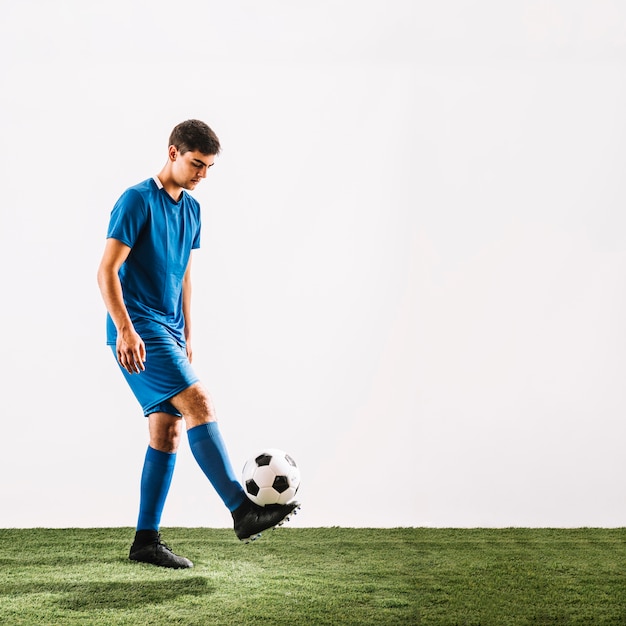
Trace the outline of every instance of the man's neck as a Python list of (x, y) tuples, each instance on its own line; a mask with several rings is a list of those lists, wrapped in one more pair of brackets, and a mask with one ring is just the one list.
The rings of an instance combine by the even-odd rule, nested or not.
[(163, 188), (174, 201), (177, 202), (180, 200), (182, 194), (183, 188), (174, 182), (170, 174), (168, 166), (166, 165), (157, 176)]

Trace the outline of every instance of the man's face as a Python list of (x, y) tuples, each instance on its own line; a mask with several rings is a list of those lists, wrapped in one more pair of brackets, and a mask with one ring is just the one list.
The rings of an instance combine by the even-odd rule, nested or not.
[(173, 161), (172, 166), (172, 171), (175, 182), (184, 189), (189, 190), (193, 190), (202, 179), (206, 177), (208, 170), (214, 163), (215, 155), (207, 155), (197, 151), (189, 151), (182, 154), (175, 148), (171, 146), (170, 151), (170, 157)]

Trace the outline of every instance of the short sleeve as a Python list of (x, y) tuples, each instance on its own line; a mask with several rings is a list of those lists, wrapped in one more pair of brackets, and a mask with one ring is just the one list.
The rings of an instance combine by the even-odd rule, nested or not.
[(196, 229), (192, 244), (192, 249), (196, 249), (200, 248), (201, 234), (201, 216), (200, 207), (197, 203), (195, 207), (196, 211)]
[(140, 193), (132, 189), (128, 189), (122, 195), (115, 204), (111, 213), (109, 225), (107, 233), (107, 238), (113, 238), (132, 248), (146, 222), (147, 212), (144, 200)]

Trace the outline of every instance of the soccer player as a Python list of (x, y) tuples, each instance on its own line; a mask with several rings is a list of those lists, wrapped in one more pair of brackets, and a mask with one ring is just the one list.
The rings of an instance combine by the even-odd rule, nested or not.
[(117, 359), (121, 371), (141, 406), (148, 422), (149, 441), (141, 477), (139, 513), (135, 536), (129, 555), (131, 560), (172, 568), (192, 568), (192, 561), (175, 554), (160, 538), (160, 520), (172, 478), (184, 421), (191, 450), (198, 464), (232, 514), (236, 536), (246, 542), (265, 530), (281, 524), (300, 507), (298, 503), (261, 507), (250, 501), (234, 474), (224, 442), (221, 436), (210, 396), (192, 368), (191, 323), (191, 252), (200, 246), (201, 215), (199, 203), (189, 194), (206, 176), (220, 150), (219, 139), (206, 124), (198, 120), (187, 120), (174, 128), (170, 136), (166, 163), (159, 174), (127, 189), (112, 209), (104, 252), (98, 271), (98, 282), (107, 311), (107, 341)]

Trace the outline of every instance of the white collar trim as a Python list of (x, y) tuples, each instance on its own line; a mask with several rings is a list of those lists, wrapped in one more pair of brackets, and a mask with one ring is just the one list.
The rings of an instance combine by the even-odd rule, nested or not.
[(155, 183), (159, 189), (163, 189), (163, 185), (157, 175), (153, 176), (153, 178)]

